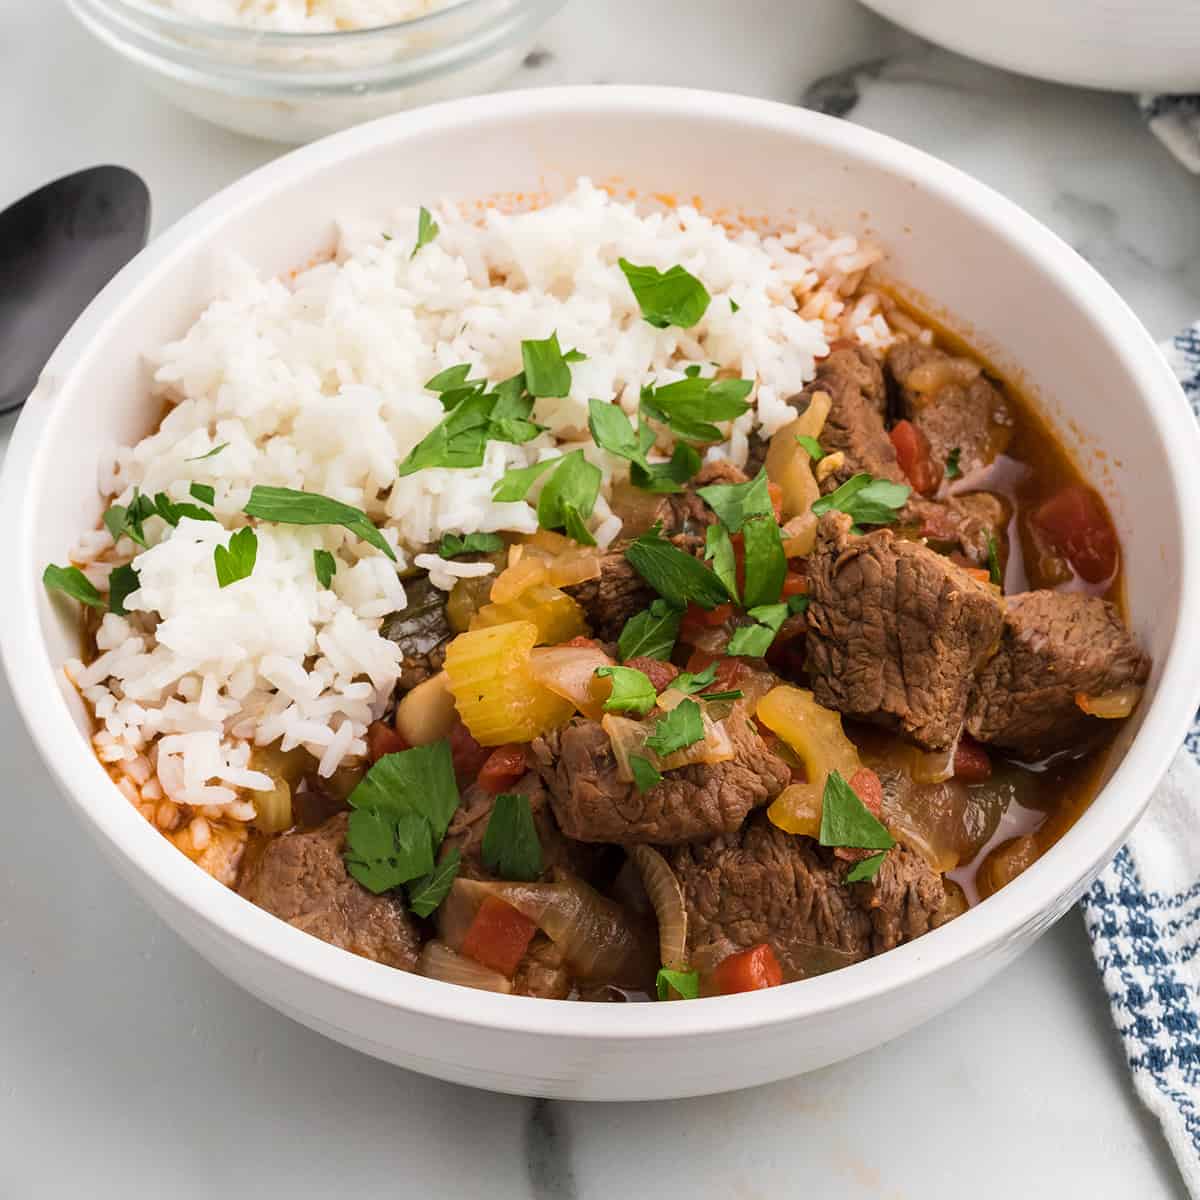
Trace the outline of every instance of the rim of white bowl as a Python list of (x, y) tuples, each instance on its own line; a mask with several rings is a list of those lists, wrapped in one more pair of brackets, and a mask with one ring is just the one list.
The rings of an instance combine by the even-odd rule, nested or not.
[(1200, 512), (1200, 439), (1180, 388), (1146, 330), (1112, 288), (1063, 241), (1008, 199), (957, 169), (883, 134), (784, 104), (706, 91), (670, 88), (607, 86), (525, 90), (468, 98), (382, 118), (291, 152), (224, 189), (151, 243), (89, 306), (53, 355), (15, 430), (6, 459), (0, 497), (17, 530), (14, 579), (0, 594), (0, 648), (18, 707), (51, 773), (97, 834), (148, 881), (225, 937), (337, 991), (413, 1013), (494, 1031), (567, 1038), (642, 1040), (721, 1035), (788, 1022), (859, 1004), (912, 984), (1002, 943), (1050, 914), (1057, 915), (1113, 854), (1145, 806), (1185, 735), (1200, 695), (1200, 543), (1180, 546), (1180, 615), (1157, 690), (1134, 740), (1110, 779), (1072, 829), (1034, 865), (989, 900), (920, 939), (832, 974), (748, 995), (669, 1005), (544, 1002), (453, 987), (362, 959), (293, 928), (236, 895), (186, 859), (114, 787), (69, 714), (57, 670), (43, 641), (39, 615), (46, 601), (33, 555), (31, 489), (51, 449), (38, 443), (54, 402), (54, 381), (81, 367), (96, 336), (143, 290), (155, 287), (179, 256), (234, 214), (324, 168), (418, 131), (452, 133), (457, 127), (501, 124), (526, 115), (616, 114), (735, 122), (788, 134), (865, 161), (934, 192), (1054, 275), (1138, 380), (1183, 512)]

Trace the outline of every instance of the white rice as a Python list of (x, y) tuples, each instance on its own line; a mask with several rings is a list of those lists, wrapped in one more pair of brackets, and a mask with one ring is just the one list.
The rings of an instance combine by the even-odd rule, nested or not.
[(158, 4), (183, 16), (219, 24), (279, 32), (318, 33), (370, 28), (413, 19), (450, 7), (459, 0), (154, 0)]
[[(96, 754), (119, 769), (146, 813), (165, 828), (181, 828), (177, 805), (240, 821), (254, 817), (249, 795), (272, 781), (250, 767), (250, 745), (304, 746), (317, 760), (323, 777), (365, 752), (366, 728), (385, 708), (400, 671), (400, 653), (379, 631), (382, 617), (406, 605), (396, 563), (341, 528), (257, 524), (258, 553), (250, 578), (219, 588), (212, 555), (246, 519), (241, 513), (256, 483), (321, 493), (367, 511), (397, 552), (398, 565), (416, 564), (441, 588), (491, 568), (438, 557), (433, 547), (444, 532), (533, 531), (538, 525), (530, 503), (493, 503), (491, 489), (506, 471), (581, 446), (608, 478), (619, 465), (586, 437), (588, 398), (614, 398), (632, 415), (644, 384), (677, 381), (692, 364), (754, 380), (753, 407), (708, 454), (744, 463), (753, 427), (770, 434), (792, 417), (784, 399), (804, 387), (835, 335), (885, 346), (892, 336), (876, 295), (860, 295), (859, 282), (879, 253), (849, 237), (829, 238), (807, 225), (773, 236), (728, 230), (691, 208), (639, 213), (583, 180), (561, 201), (528, 213), (434, 211), (440, 234), (413, 257), (417, 211), (400, 209), (386, 225), (357, 219), (343, 224), (336, 258), (287, 280), (259, 278), (243, 261), (226, 262), (221, 292), (186, 334), (158, 354), (155, 379), (171, 410), (153, 434), (119, 452), (99, 483), (106, 498), (128, 504), (134, 488), (186, 501), (194, 481), (213, 487), (216, 521), (146, 522), (147, 550), (93, 530), (82, 537), (72, 556), (102, 588), (112, 566), (133, 560), (141, 587), (126, 600), (127, 617), (104, 616), (92, 664), (69, 663), (68, 673), (96, 713)], [(475, 470), (428, 469), (397, 480), (396, 465), (444, 415), (423, 383), (445, 367), (469, 362), (473, 376), (498, 381), (521, 370), (521, 342), (556, 333), (562, 346), (582, 350), (567, 398), (538, 401), (534, 417), (549, 430), (523, 447), (492, 442)], [(700, 278), (713, 296), (706, 314), (694, 328), (657, 330), (644, 321), (618, 262), (620, 257), (666, 269), (678, 263)], [(601, 495), (591, 525), (602, 546), (620, 534), (620, 522)], [(332, 552), (338, 565), (331, 589), (320, 587), (312, 564), (317, 549)], [(191, 829), (196, 853), (208, 846), (208, 825)]]

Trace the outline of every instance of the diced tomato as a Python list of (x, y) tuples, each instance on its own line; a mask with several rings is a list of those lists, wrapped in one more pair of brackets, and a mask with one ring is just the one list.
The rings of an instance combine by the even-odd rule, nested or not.
[(768, 492), (777, 523), (782, 521), (782, 510), (783, 492), (781, 486), (773, 482), (768, 482)]
[(979, 568), (972, 566), (966, 566), (963, 568), (966, 573), (978, 582), (985, 584), (990, 584), (991, 580), (991, 573), (989, 569)]
[(1081, 485), (1072, 485), (1063, 489), (1042, 504), (1032, 515), (1031, 521), (1059, 553), (1066, 557), (1080, 577), (1092, 584), (1102, 583), (1111, 578), (1117, 569), (1119, 552), (1116, 534), (1102, 501), (1092, 490)]
[(381, 721), (375, 721), (368, 726), (366, 737), (368, 755), (372, 764), (388, 754), (401, 752), (410, 748), (406, 740), (388, 723)]
[(806, 577), (801, 571), (789, 570), (785, 576), (781, 594), (784, 599), (796, 595), (807, 594), (808, 589)]
[(733, 608), (731, 604), (720, 604), (709, 611), (695, 604), (689, 604), (682, 619), (681, 626), (681, 636), (684, 641), (690, 641), (689, 632), (693, 637), (707, 630), (721, 626), (732, 616)]
[(783, 982), (781, 967), (771, 947), (764, 943), (726, 957), (712, 972), (711, 983), (713, 989), (717, 994), (728, 995), (778, 986)]
[(892, 428), (889, 435), (896, 452), (900, 467), (915, 490), (922, 495), (930, 495), (937, 489), (941, 476), (941, 469), (933, 460), (930, 444), (924, 433), (909, 420), (900, 420)]
[(679, 673), (679, 669), (669, 662), (641, 656), (636, 656), (627, 660), (624, 665), (630, 668), (642, 671), (650, 681), (656, 692), (661, 692), (667, 689)]
[(460, 787), (464, 787), (475, 781), (482, 767), (492, 752), (478, 743), (460, 719), (452, 728), (449, 737), (450, 750), (457, 781)]
[(721, 691), (736, 690), (742, 680), (754, 673), (754, 669), (744, 659), (732, 657), (725, 657), (718, 660), (711, 691)]
[(848, 782), (850, 787), (869, 811), (878, 818), (882, 811), (883, 791), (882, 784), (877, 774), (869, 768), (859, 768)]
[(685, 663), (685, 670), (691, 673), (698, 673), (707, 668), (710, 664), (719, 660), (719, 655), (706, 650), (695, 648)]
[(965, 783), (976, 783), (990, 778), (992, 767), (987, 751), (975, 740), (965, 734), (961, 737), (955, 752), (954, 763), (954, 777)]
[(498, 747), (492, 751), (480, 769), (477, 781), (480, 787), (494, 795), (503, 792), (525, 774), (527, 767), (525, 747), (516, 743)]
[(525, 954), (537, 928), (534, 922), (498, 897), (488, 896), (483, 901), (466, 933), (462, 946), (462, 953), (480, 963), (511, 978)]

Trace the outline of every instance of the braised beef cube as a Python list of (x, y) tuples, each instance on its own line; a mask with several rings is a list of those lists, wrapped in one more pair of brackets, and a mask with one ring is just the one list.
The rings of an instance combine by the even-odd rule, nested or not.
[(1112, 603), (1077, 593), (1036, 591), (1009, 597), (1000, 649), (980, 673), (970, 699), (967, 727), (972, 736), (1027, 758), (1039, 758), (1055, 751), (1086, 744), (1092, 734), (1103, 731), (1103, 721), (1082, 711), (1076, 697), (1096, 697), (1145, 682), (1150, 665)]
[(736, 833), (668, 852), (668, 859), (681, 885), (688, 918), (688, 962), (710, 968), (732, 953), (765, 942), (773, 948), (788, 977), (801, 977), (887, 950), (940, 924), (944, 893), (941, 877), (916, 854), (899, 846), (888, 852), (874, 881), (846, 884), (843, 879), (851, 866), (809, 838), (788, 834), (771, 824), (765, 814), (756, 814)]
[(790, 768), (770, 750), (749, 721), (736, 715), (725, 722), (734, 747), (734, 759), (719, 763), (690, 765), (664, 772), (662, 782), (642, 794), (633, 783), (619, 779), (617, 761), (607, 735), (598, 723), (580, 718), (534, 742), (532, 748), (561, 830), (570, 838), (586, 842), (677, 844), (735, 831), (754, 808), (767, 804), (791, 781)]
[(629, 618), (649, 608), (657, 596), (653, 589), (646, 583), (627, 560), (623, 548), (608, 551), (602, 558), (600, 577), (564, 589), (580, 604), (594, 636), (602, 641), (615, 643)]
[(447, 593), (435, 587), (425, 575), (405, 581), (406, 606), (404, 610), (391, 614), (384, 618), (380, 631), (382, 636), (399, 646), (404, 656), (398, 688), (406, 693), (442, 669), (446, 646), (453, 635), (446, 613)]
[(943, 501), (920, 498), (910, 499), (902, 519), (917, 522), (920, 535), (934, 548), (944, 553), (958, 553), (976, 567), (988, 567), (990, 562), (989, 539), (994, 542), (998, 561), (1002, 572), (1008, 560), (1008, 546), (1007, 531), (1011, 516), (1011, 507), (1004, 497), (988, 492), (975, 492), (951, 496)]
[(268, 841), (257, 856), (248, 859), (238, 889), (241, 895), (288, 923), (334, 945), (374, 961), (405, 970), (414, 970), (420, 947), (416, 928), (399, 899), (371, 893), (349, 875), (342, 861), (349, 815), (341, 812), (313, 831), (284, 833)]
[(562, 1000), (569, 998), (573, 985), (573, 977), (564, 960), (564, 953), (558, 946), (543, 934), (539, 932), (532, 941), (513, 978), (513, 988), (514, 994), (546, 999)]
[(957, 450), (957, 467), (964, 476), (990, 464), (1011, 439), (1013, 419), (1004, 397), (972, 360), (951, 356), (944, 351), (909, 340), (892, 345), (886, 357), (887, 371), (897, 385), (901, 410), (928, 439), (934, 460), (944, 466)]
[(817, 702), (847, 715), (895, 728), (926, 749), (948, 749), (961, 731), (972, 677), (998, 644), (1002, 627), (1002, 603), (994, 591), (945, 557), (919, 543), (897, 539), (888, 529), (853, 537), (849, 516), (833, 511), (820, 518), (815, 548), (808, 561), (807, 664)]

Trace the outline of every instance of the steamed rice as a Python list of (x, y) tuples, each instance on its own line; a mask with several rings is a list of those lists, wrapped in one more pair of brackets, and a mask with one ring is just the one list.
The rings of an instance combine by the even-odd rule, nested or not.
[[(834, 336), (885, 346), (891, 335), (878, 298), (858, 286), (879, 252), (803, 225), (772, 236), (729, 230), (691, 208), (639, 213), (583, 180), (562, 200), (530, 213), (435, 211), (440, 234), (413, 257), (417, 210), (403, 208), (390, 222), (346, 221), (334, 259), (287, 280), (261, 278), (244, 262), (229, 260), (218, 296), (185, 335), (156, 356), (155, 388), (171, 409), (154, 434), (118, 452), (99, 483), (110, 503), (129, 503), (135, 488), (185, 501), (194, 481), (213, 487), (215, 521), (147, 522), (148, 550), (100, 530), (83, 536), (72, 557), (102, 589), (112, 567), (133, 561), (141, 587), (124, 602), (129, 615), (102, 617), (93, 661), (66, 667), (96, 716), (95, 750), (148, 817), (200, 860), (221, 854), (220, 830), (208, 825), (252, 820), (254, 792), (273, 783), (252, 766), (251, 745), (303, 746), (326, 776), (366, 753), (366, 728), (384, 712), (401, 669), (400, 651), (380, 634), (381, 618), (406, 606), (399, 568), (420, 567), (443, 590), (491, 566), (439, 558), (431, 546), (445, 533), (536, 530), (532, 504), (492, 502), (491, 489), (507, 470), (580, 448), (609, 480), (618, 464), (587, 436), (587, 398), (612, 397), (634, 415), (643, 384), (678, 381), (692, 364), (754, 381), (751, 408), (708, 455), (744, 463), (751, 429), (772, 433), (793, 416), (784, 399), (804, 387)], [(546, 338), (556, 330), (561, 346), (583, 350), (566, 398), (537, 401), (534, 416), (548, 431), (522, 446), (491, 442), (478, 469), (427, 469), (397, 480), (396, 465), (444, 415), (424, 382), (446, 367), (469, 362), (472, 376), (498, 381), (521, 370), (521, 340)], [(247, 521), (242, 511), (256, 483), (320, 493), (367, 511), (397, 554), (397, 563), (339, 527), (256, 524), (259, 557), (250, 577), (222, 590), (213, 571), (213, 549)], [(713, 297), (705, 317), (689, 330), (648, 325), (617, 262), (620, 256), (664, 270), (678, 263), (702, 280)], [(590, 525), (600, 545), (611, 543), (621, 528), (602, 493)], [(329, 551), (338, 564), (331, 588), (320, 587), (312, 569), (315, 550)]]

